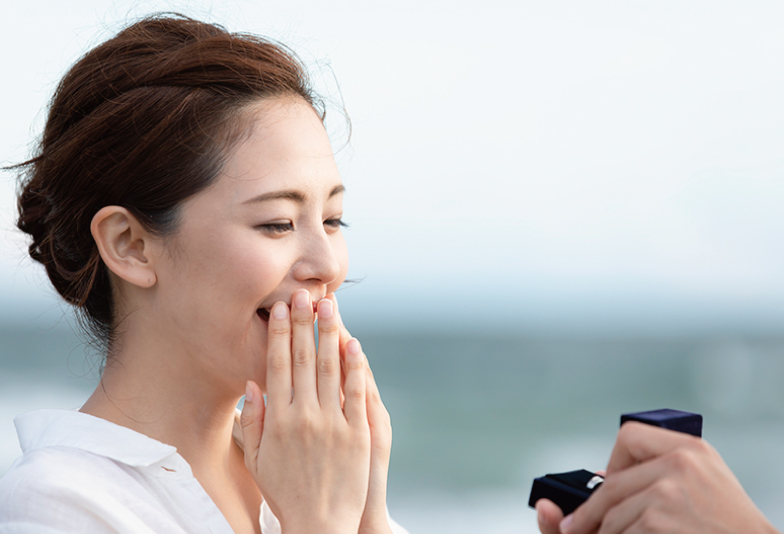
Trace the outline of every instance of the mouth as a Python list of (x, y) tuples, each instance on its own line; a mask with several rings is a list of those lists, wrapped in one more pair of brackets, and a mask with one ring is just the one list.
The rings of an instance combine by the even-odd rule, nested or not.
[(270, 322), (269, 321), (270, 315), (270, 310), (265, 308), (258, 308), (256, 312), (259, 317), (266, 323)]
[[(270, 315), (271, 308), (257, 308), (256, 313), (262, 320), (264, 322), (268, 324), (269, 323)], [(317, 301), (313, 301), (313, 306), (314, 320), (317, 315)], [(289, 305), (291, 304), (286, 304)]]

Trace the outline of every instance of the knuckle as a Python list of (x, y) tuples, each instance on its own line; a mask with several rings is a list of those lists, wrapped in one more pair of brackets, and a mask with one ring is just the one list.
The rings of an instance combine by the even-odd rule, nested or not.
[(662, 479), (653, 485), (652, 490), (654, 499), (662, 503), (668, 503), (677, 502), (680, 492), (678, 486), (674, 481), (667, 479)]
[(716, 450), (706, 441), (695, 437), (691, 445), (695, 453), (699, 455), (708, 457), (713, 456), (717, 454)]
[(617, 441), (624, 444), (628, 443), (633, 440), (635, 436), (638, 431), (641, 424), (635, 421), (628, 421), (623, 424), (620, 429), (618, 433)]
[(658, 513), (653, 509), (650, 508), (643, 511), (639, 518), (637, 523), (642, 532), (660, 532), (660, 526), (661, 520)]
[(325, 323), (319, 322), (318, 328), (321, 335), (336, 336), (339, 334), (339, 325), (332, 323), (327, 324)]
[(361, 371), (365, 369), (365, 365), (363, 361), (349, 360), (346, 361), (346, 366), (347, 370), (356, 371)]
[(383, 420), (389, 422), (390, 420), (390, 415), (380, 396), (377, 391), (373, 391), (370, 396), (370, 402), (373, 408), (374, 412), (378, 414)]
[(295, 325), (300, 326), (312, 326), (313, 320), (312, 314), (302, 313), (302, 314), (298, 313), (292, 315), (292, 321)]
[(677, 472), (684, 472), (689, 471), (694, 467), (695, 457), (692, 452), (686, 449), (680, 448), (672, 452), (669, 456), (669, 461), (671, 468)]
[(305, 366), (310, 364), (313, 356), (309, 350), (301, 349), (294, 349), (292, 356), (292, 361), (293, 365), (300, 367)]
[(305, 410), (298, 416), (296, 424), (296, 431), (297, 435), (307, 439), (308, 438), (312, 439), (315, 435), (319, 434), (320, 425), (317, 417), (309, 410)]
[(268, 331), (270, 337), (289, 337), (290, 329), (288, 323), (283, 323), (281, 324), (270, 324)]
[(614, 501), (619, 493), (620, 488), (620, 484), (617, 476), (611, 475), (605, 477), (605, 481), (601, 485), (598, 491), (610, 501)]
[(390, 438), (391, 436), (391, 418), (389, 414), (386, 410), (383, 410), (380, 416), (382, 420), (382, 424), (388, 429), (390, 433)]
[(383, 405), (373, 405), (373, 417), (375, 421), (379, 424), (385, 427), (391, 427), (391, 418), (389, 413), (386, 409)]
[(240, 419), (240, 427), (244, 430), (252, 426), (254, 422), (253, 418), (250, 415), (243, 411), (241, 414)]
[(364, 388), (358, 385), (354, 384), (350, 385), (346, 384), (345, 393), (346, 397), (356, 400), (360, 400), (364, 398), (365, 394)]
[(338, 361), (334, 358), (319, 358), (317, 362), (317, 366), (319, 374), (329, 376), (333, 375), (337, 372), (338, 366)]
[(268, 365), (272, 370), (277, 371), (283, 371), (287, 369), (288, 365), (287, 358), (281, 355), (274, 355), (272, 354), (268, 356)]

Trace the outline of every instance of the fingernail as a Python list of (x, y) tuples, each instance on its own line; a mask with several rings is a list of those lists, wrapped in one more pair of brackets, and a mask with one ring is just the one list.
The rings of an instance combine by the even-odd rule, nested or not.
[(294, 303), (294, 307), (299, 308), (305, 308), (310, 306), (310, 297), (309, 293), (305, 290), (298, 290), (294, 295), (293, 299)]
[(353, 338), (348, 341), (347, 346), (347, 351), (351, 354), (356, 355), (360, 354), (360, 345), (357, 339)]
[(562, 520), (559, 527), (562, 533), (564, 534), (568, 534), (570, 528), (573, 520), (573, 514), (570, 514)]
[(318, 318), (328, 318), (333, 316), (333, 304), (331, 300), (326, 299), (322, 299), (318, 305)]
[(245, 395), (245, 402), (248, 403), (252, 403), (253, 401), (253, 390), (249, 380), (246, 382)]
[(284, 302), (279, 302), (274, 305), (272, 310), (272, 314), (275, 319), (286, 319), (288, 316), (288, 307)]

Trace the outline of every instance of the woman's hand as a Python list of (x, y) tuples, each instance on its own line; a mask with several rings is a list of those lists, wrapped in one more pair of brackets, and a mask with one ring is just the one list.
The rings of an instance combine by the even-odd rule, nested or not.
[[(696, 437), (634, 422), (628, 422), (622, 426), (609, 462), (605, 481), (583, 505), (561, 522), (560, 529), (563, 534), (670, 533), (723, 533), (765, 534), (777, 532), (752, 502), (736, 478), (715, 450), (706, 442)], [(545, 503), (543, 509), (537, 508), (540, 514), (552, 512)], [(541, 531), (549, 534), (557, 531), (551, 529)]]
[[(313, 312), (309, 292), (299, 289), (292, 297), (291, 320), (287, 304), (278, 301), (271, 311), (268, 330), (267, 371), (267, 405), (265, 409), (261, 391), (255, 383), (249, 381), (241, 420), (245, 447), (245, 462), (272, 511), (279, 520), (284, 534), (311, 533), (357, 533), (367, 502), (371, 459), (371, 429), (368, 421), (366, 364), (357, 340), (347, 340), (342, 363), (340, 349), (340, 322), (334, 302), (323, 298), (318, 304), (319, 349), (316, 353), (313, 331)], [(341, 396), (341, 362), (344, 374), (343, 384), (344, 402)]]
[[(366, 357), (362, 352), (362, 358), (365, 363), (366, 373), (366, 397), (367, 415), (371, 436), (371, 451), (368, 495), (359, 530), (359, 534), (391, 534), (392, 530), (389, 525), (387, 514), (386, 502), (388, 471), (391, 449), (392, 434), (390, 417), (383, 403), (372, 372)], [(353, 338), (340, 319), (340, 339), (341, 355), (345, 358), (347, 354), (348, 344)], [(328, 296), (337, 307), (336, 295), (332, 294)]]

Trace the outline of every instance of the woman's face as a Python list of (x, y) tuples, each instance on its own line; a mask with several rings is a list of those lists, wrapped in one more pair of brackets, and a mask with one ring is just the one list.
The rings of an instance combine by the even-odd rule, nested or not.
[(187, 370), (241, 395), (246, 379), (254, 379), (264, 388), (268, 310), (277, 300), (290, 303), (294, 290), (307, 288), (314, 302), (337, 289), (345, 278), (349, 260), (341, 227), (343, 188), (326, 132), (313, 109), (304, 100), (289, 97), (264, 100), (248, 109), (255, 123), (249, 136), (233, 149), (217, 182), (183, 204), (178, 232), (168, 240), (158, 263), (155, 305), (161, 313), (153, 314), (162, 321), (157, 328), (174, 343), (172, 350), (191, 361)]

